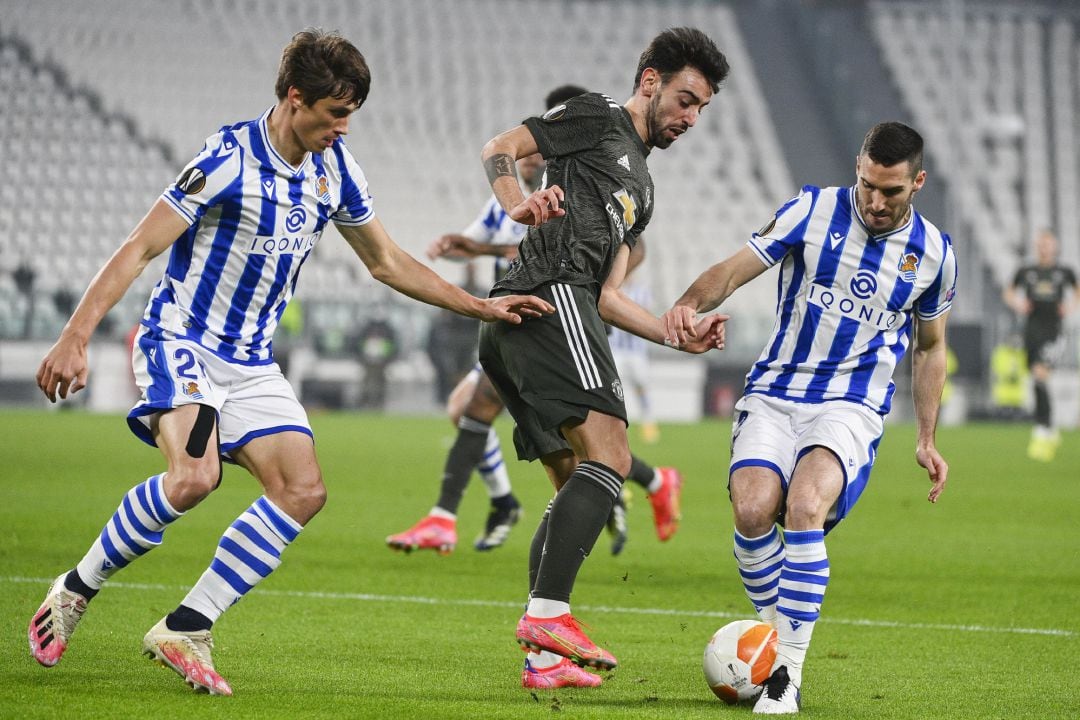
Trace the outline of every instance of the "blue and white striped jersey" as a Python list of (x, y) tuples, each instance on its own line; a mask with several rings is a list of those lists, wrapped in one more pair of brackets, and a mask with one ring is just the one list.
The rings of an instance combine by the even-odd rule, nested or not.
[(772, 336), (747, 376), (746, 393), (759, 393), (798, 402), (841, 400), (862, 404), (884, 415), (888, 413), (894, 391), (893, 372), (911, 342), (913, 315), (924, 320), (936, 319), (952, 306), (958, 269), (950, 238), (912, 209), (908, 223), (882, 236), (871, 236), (855, 208), (855, 188), (805, 186), (800, 194), (783, 206), (770, 224), (754, 235), (747, 244), (768, 267), (782, 261), (778, 283), (777, 314)]
[(230, 362), (253, 365), (272, 363), (272, 335), (296, 286), (299, 270), (317, 243), (328, 221), (344, 225), (362, 225), (375, 217), (365, 175), (340, 139), (321, 154), (309, 153), (296, 169), (288, 164), (270, 144), (267, 123), (272, 107), (257, 119), (225, 127), (207, 139), (203, 149), (160, 197), (191, 225), (173, 244), (167, 270), (152, 292), (141, 322), (166, 338), (185, 338), (197, 343)]
[[(518, 245), (528, 229), (528, 226), (520, 224), (510, 218), (493, 194), (474, 221), (462, 231), (463, 235), (479, 243), (494, 245)], [(506, 274), (511, 262), (503, 257), (495, 257), (495, 283)]]

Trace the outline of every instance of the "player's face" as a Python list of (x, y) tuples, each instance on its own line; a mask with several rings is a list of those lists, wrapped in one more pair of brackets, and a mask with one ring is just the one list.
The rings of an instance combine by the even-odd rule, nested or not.
[(641, 81), (655, 84), (646, 115), (649, 146), (662, 149), (669, 147), (676, 139), (696, 124), (701, 112), (710, 101), (713, 93), (709, 82), (700, 71), (688, 65), (665, 82), (655, 70), (647, 67)]
[(910, 163), (906, 161), (890, 166), (884, 166), (873, 161), (869, 156), (861, 155), (857, 158), (857, 172), (856, 195), (857, 209), (864, 222), (873, 233), (879, 235), (892, 231), (906, 222), (914, 194), (923, 186), (925, 179), (925, 170), (912, 177)]
[(346, 100), (330, 97), (323, 97), (311, 105), (300, 103), (295, 112), (292, 125), (296, 139), (306, 152), (320, 153), (330, 147), (336, 139), (348, 133), (350, 116), (359, 106)]
[(1056, 262), (1058, 247), (1056, 236), (1052, 233), (1048, 232), (1041, 232), (1036, 239), (1036, 257), (1039, 264), (1045, 266), (1053, 266)]
[(545, 163), (542, 156), (539, 152), (522, 158), (517, 161), (518, 172), (519, 177), (524, 184), (531, 188), (537, 188)]

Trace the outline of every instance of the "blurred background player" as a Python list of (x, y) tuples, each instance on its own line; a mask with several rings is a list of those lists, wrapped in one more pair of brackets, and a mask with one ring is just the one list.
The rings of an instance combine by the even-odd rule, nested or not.
[(1045, 229), (1036, 234), (1034, 245), (1035, 262), (1019, 268), (1011, 285), (1004, 290), (1004, 301), (1015, 312), (1023, 324), (1023, 341), (1034, 390), (1034, 424), (1027, 452), (1031, 459), (1047, 462), (1053, 460), (1060, 441), (1060, 435), (1055, 426), (1049, 385), (1054, 367), (1060, 361), (1065, 349), (1063, 322), (1075, 305), (1077, 280), (1074, 271), (1058, 262), (1058, 239), (1051, 230)]
[[(649, 371), (648, 341), (617, 328), (611, 328), (609, 335), (612, 351), (625, 390), (632, 391), (637, 399), (639, 408), (639, 434), (642, 441), (651, 445), (659, 440), (659, 428), (652, 412)], [(636, 245), (628, 264), (627, 276), (622, 287), (623, 292), (636, 303), (647, 308), (652, 307), (652, 294), (648, 283), (638, 269), (644, 257), (645, 245), (643, 241)]]
[[(409, 552), (420, 549), (432, 549), (448, 555), (457, 545), (457, 511), (474, 468), (480, 472), (491, 502), (484, 530), (474, 543), (475, 550), (486, 551), (501, 546), (523, 514), (518, 499), (514, 497), (498, 434), (491, 425), (505, 406), (478, 363), (455, 388), (448, 399), (447, 413), (458, 431), (445, 463), (439, 498), (427, 515), (407, 530), (387, 537), (386, 542), (393, 549)], [(492, 194), (473, 222), (460, 233), (443, 235), (432, 243), (427, 252), (429, 258), (470, 259), (487, 256), (494, 256), (495, 282), (503, 277), (518, 252), (518, 246), (528, 227), (512, 220)], [(629, 478), (644, 488), (650, 500), (657, 534), (661, 541), (669, 540), (677, 530), (681, 515), (680, 503), (682, 478), (675, 468), (656, 468), (634, 455)], [(622, 551), (629, 537), (626, 504), (621, 494), (608, 519), (612, 555)], [(519, 180), (530, 193), (540, 187), (544, 170), (543, 157), (537, 153), (517, 161)], [(545, 107), (549, 109), (588, 91), (576, 85), (563, 85), (552, 90), (545, 99)], [(644, 257), (644, 250), (634, 253), (631, 261), (636, 266)]]

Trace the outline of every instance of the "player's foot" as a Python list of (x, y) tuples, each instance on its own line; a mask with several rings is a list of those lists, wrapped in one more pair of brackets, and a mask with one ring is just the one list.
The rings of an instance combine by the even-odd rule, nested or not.
[(643, 442), (647, 444), (654, 444), (660, 440), (660, 430), (658, 425), (654, 421), (640, 425), (640, 435)]
[(531, 665), (530, 660), (526, 659), (524, 669), (522, 673), (522, 686), (531, 689), (552, 689), (566, 687), (596, 687), (602, 683), (601, 677), (577, 666), (567, 658), (563, 658), (558, 664), (547, 668), (536, 668)]
[(211, 655), (213, 642), (210, 630), (190, 632), (169, 630), (163, 617), (143, 638), (143, 653), (158, 664), (173, 670), (181, 676), (187, 684), (196, 691), (217, 695), (232, 696), (232, 690), (228, 682), (217, 673), (214, 667)]
[(583, 632), (571, 614), (567, 613), (553, 618), (534, 618), (527, 614), (523, 615), (517, 626), (516, 637), (519, 644), (524, 650), (537, 652), (546, 650), (567, 658), (579, 667), (591, 667), (604, 670), (614, 669), (617, 665), (617, 661), (613, 655), (593, 643)]
[(754, 714), (794, 714), (799, 712), (801, 707), (801, 695), (799, 689), (789, 677), (787, 667), (783, 665), (775, 670), (765, 682), (763, 690), (756, 703), (753, 710)]
[(612, 508), (611, 512), (607, 521), (607, 528), (611, 537), (611, 551), (612, 555), (619, 555), (623, 549), (628, 538), (627, 506), (621, 493)]
[(28, 636), (31, 653), (40, 664), (47, 667), (55, 666), (59, 662), (67, 647), (70, 637), (86, 609), (88, 600), (83, 596), (68, 590), (64, 584), (66, 573), (59, 576), (53, 583), (45, 599), (33, 616), (28, 627)]
[(662, 541), (667, 541), (675, 534), (678, 529), (681, 518), (681, 507), (680, 503), (682, 482), (681, 474), (674, 468), (668, 467), (661, 467), (657, 469), (661, 476), (661, 488), (650, 495), (649, 499), (653, 509), (654, 521), (658, 537)]
[(1032, 437), (1027, 448), (1027, 455), (1030, 459), (1041, 462), (1052, 462), (1056, 453), (1056, 447), (1050, 440), (1040, 437)]
[(456, 521), (451, 519), (432, 516), (428, 515), (404, 532), (386, 537), (386, 542), (390, 548), (408, 553), (420, 549), (434, 549), (441, 555), (448, 555), (453, 551), (457, 541)]
[(500, 509), (493, 506), (488, 515), (484, 532), (474, 543), (475, 549), (479, 551), (487, 551), (498, 547), (505, 543), (513, 526), (518, 523), (524, 514), (519, 505), (515, 504), (512, 508), (505, 510)]

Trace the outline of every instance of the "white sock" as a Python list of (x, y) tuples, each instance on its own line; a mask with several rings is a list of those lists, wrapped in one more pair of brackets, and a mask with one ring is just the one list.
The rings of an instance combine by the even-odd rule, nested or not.
[(456, 521), (456, 514), (435, 505), (427, 514), (431, 517), (436, 517)]
[(542, 651), (538, 653), (529, 653), (528, 659), (531, 666), (537, 669), (544, 669), (552, 667), (559, 664), (564, 658), (562, 656), (546, 651)]
[(238, 517), (222, 536), (211, 564), (181, 603), (199, 612), (214, 622), (226, 610), (280, 565), (280, 554), (296, 537), (303, 527), (263, 495)]
[(734, 553), (746, 593), (762, 621), (775, 626), (777, 617), (776, 606), (778, 594), (779, 580), (785, 556), (784, 548), (776, 525), (767, 533), (757, 538), (748, 538), (735, 531), (734, 536)]
[(503, 458), (500, 441), (494, 428), (490, 428), (488, 432), (487, 441), (482, 461), (478, 464), (477, 469), (486, 488), (490, 498), (501, 497), (511, 493), (512, 489), (506, 465)]
[(569, 603), (561, 601), (533, 597), (529, 600), (526, 612), (529, 616), (536, 618), (554, 618), (570, 612), (570, 608)]
[(655, 493), (661, 489), (663, 482), (662, 475), (659, 468), (654, 468), (653, 478), (650, 482), (646, 489), (648, 494), (651, 495)]
[(796, 686), (801, 686), (803, 665), (825, 593), (830, 572), (823, 530), (789, 531), (784, 532), (785, 557), (780, 578), (777, 604), (778, 620), (778, 636), (777, 655), (772, 669), (786, 664), (789, 676)]

